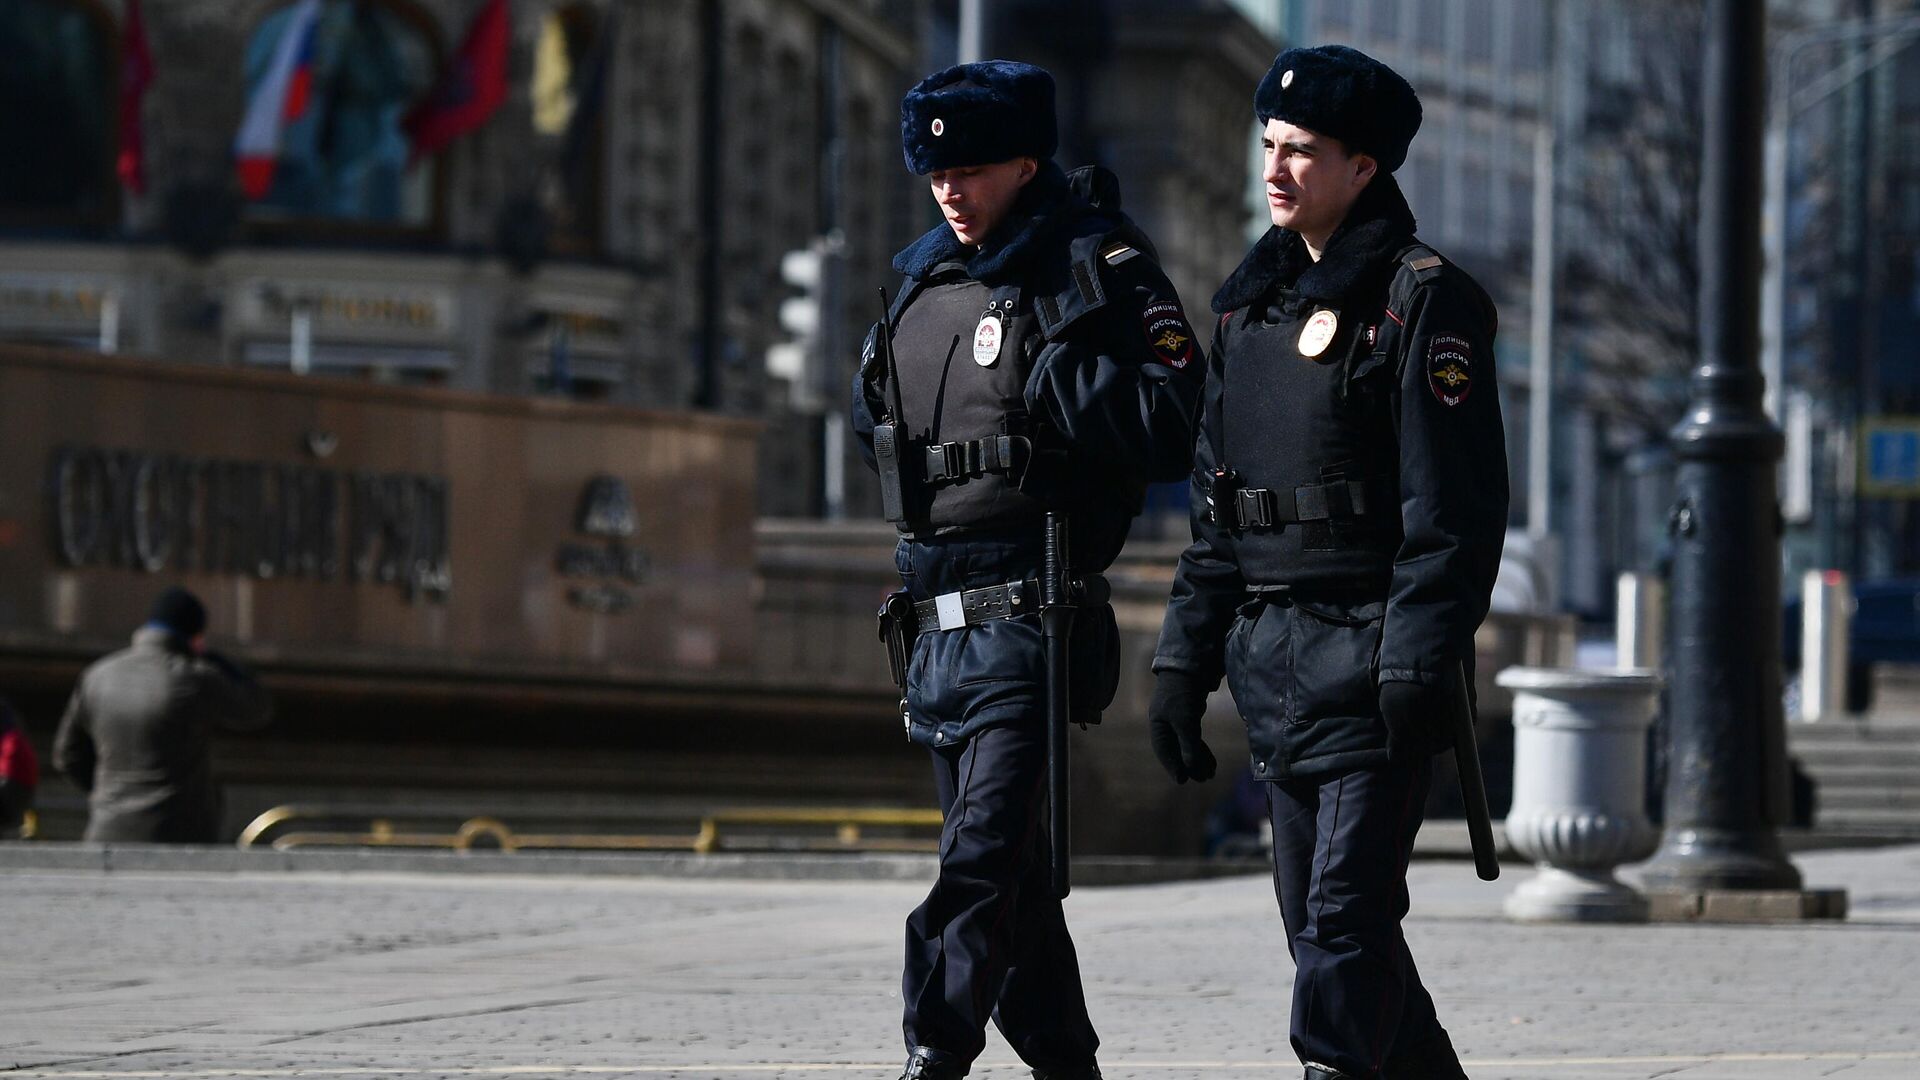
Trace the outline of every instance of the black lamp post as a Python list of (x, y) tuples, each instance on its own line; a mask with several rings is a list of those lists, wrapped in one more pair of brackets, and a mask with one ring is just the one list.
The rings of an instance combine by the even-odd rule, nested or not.
[(1678, 464), (1678, 498), (1671, 521), (1674, 545), (1669, 754), (1665, 840), (1644, 875), (1655, 889), (1798, 889), (1801, 877), (1782, 852), (1775, 829), (1788, 818), (1788, 775), (1780, 684), (1780, 515), (1775, 494), (1783, 438), (1763, 411), (1758, 319), (1763, 128), (1765, 5), (1751, 0), (1708, 0), (1704, 90), (1705, 138), (1700, 211), (1700, 361), (1692, 376), (1688, 414), (1670, 433)]

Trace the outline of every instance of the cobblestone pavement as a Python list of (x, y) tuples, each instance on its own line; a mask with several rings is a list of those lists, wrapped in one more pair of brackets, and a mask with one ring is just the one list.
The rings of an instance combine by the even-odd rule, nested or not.
[[(791, 882), (439, 875), (12, 872), (0, 890), (0, 1068), (20, 1077), (168, 1078), (621, 1076), (709, 1080), (898, 1075), (900, 924), (924, 887), (902, 882)], [(1525, 870), (1485, 886), (1461, 863), (1416, 864), (1410, 942), (1471, 1073), (1478, 1080), (1783, 1080), (1813, 1077), (1882, 1080), (1920, 1075), (1920, 847), (1800, 856), (1810, 884), (1848, 886), (1855, 914), (1844, 924), (1601, 927), (1512, 925), (1499, 918), (1499, 902)], [(1289, 966), (1268, 881), (1253, 877), (1183, 884), (1078, 890), (1068, 902), (1109, 1077), (1215, 1080), (1299, 1075), (1285, 1037)], [(998, 1080), (1026, 1075), (996, 1035), (973, 1075)]]

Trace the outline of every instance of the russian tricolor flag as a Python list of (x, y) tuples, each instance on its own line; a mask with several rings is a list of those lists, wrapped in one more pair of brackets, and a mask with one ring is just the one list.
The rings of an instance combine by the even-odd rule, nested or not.
[(288, 18), (266, 70), (249, 101), (234, 145), (240, 183), (248, 200), (263, 199), (271, 187), (285, 126), (305, 114), (310, 102), (315, 34), (321, 8), (321, 0), (299, 0)]

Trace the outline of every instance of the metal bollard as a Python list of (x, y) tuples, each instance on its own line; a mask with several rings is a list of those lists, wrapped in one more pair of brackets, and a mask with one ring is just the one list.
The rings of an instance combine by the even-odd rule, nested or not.
[(1845, 712), (1849, 635), (1853, 605), (1849, 577), (1839, 570), (1808, 571), (1802, 578), (1801, 675), (1798, 721), (1809, 722), (1841, 718)]
[(1656, 670), (1663, 666), (1664, 636), (1667, 600), (1665, 581), (1656, 575), (1638, 572), (1622, 572), (1617, 579), (1616, 667), (1621, 669)]

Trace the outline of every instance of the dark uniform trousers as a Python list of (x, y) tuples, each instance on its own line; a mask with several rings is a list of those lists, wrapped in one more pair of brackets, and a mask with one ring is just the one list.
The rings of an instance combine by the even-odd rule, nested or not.
[[(905, 1041), (968, 1064), (981, 1052), (990, 1019), (1027, 1064), (1042, 1069), (1076, 1069), (1094, 1061), (1099, 1041), (1088, 1015), (1075, 952), (1059, 900), (1052, 895), (1047, 854), (1046, 747), (1043, 642), (1037, 616), (1030, 615), (919, 635), (906, 689), (917, 742), (929, 748), (943, 818), (939, 876), (925, 900), (907, 919), (903, 995)], [(896, 566), (914, 599), (1033, 576), (1041, 567), (1033, 528), (1021, 528), (1003, 536), (924, 542), (904, 541), (896, 551)], [(1101, 707), (1113, 694), (1108, 671), (1098, 671), (1103, 635), (1075, 629), (1075, 700)], [(1112, 554), (1103, 549), (1089, 559), (1105, 566)]]
[(1405, 876), (1414, 839), (1421, 822), (1432, 775), (1431, 759), (1356, 771), (1337, 776), (1284, 780), (1266, 785), (1273, 832), (1275, 887), (1296, 970), (1291, 1027), (1292, 1046), (1303, 1060), (1327, 1065), (1353, 1077), (1377, 1076), (1387, 1058), (1442, 1037), (1433, 1002), (1422, 984), (1400, 927), (1410, 905)]
[(1044, 850), (1046, 743), (1044, 726), (1036, 715), (1032, 723), (988, 728), (959, 745), (931, 751), (939, 800), (946, 819), (940, 842), (940, 875), (932, 891), (907, 920), (903, 995), (907, 1044), (934, 1048), (968, 1063), (984, 1048), (984, 1028), (989, 1016), (1025, 1062), (1039, 1068), (1067, 1068), (1093, 1061), (1099, 1041), (1088, 1016), (1075, 953), (1060, 901), (1052, 895)]

